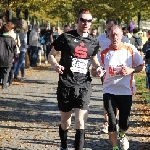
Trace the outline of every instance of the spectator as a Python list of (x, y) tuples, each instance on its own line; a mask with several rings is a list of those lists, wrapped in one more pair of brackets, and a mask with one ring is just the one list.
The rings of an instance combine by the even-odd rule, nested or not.
[(143, 31), (142, 38), (142, 45), (144, 45), (148, 40), (148, 38), (146, 34), (146, 31)]
[(73, 24), (72, 26), (72, 30), (77, 30), (77, 24)]
[(131, 32), (132, 32), (135, 27), (131, 21), (128, 27), (128, 31)]
[(62, 33), (62, 31), (59, 26), (58, 28), (57, 26), (56, 31), (56, 40)]
[(69, 25), (65, 25), (64, 28), (64, 32), (66, 32), (70, 31), (70, 26)]
[(12, 28), (11, 24), (4, 24), (2, 28), (3, 33), (4, 34), (0, 35), (1, 42), (0, 59), (0, 77), (2, 80), (2, 87), (3, 89), (7, 88), (7, 83), (9, 75), (9, 73), (13, 64), (12, 65), (13, 61), (13, 60), (16, 56), (17, 51), (16, 50), (16, 45), (15, 41), (10, 35), (11, 30)]
[(12, 81), (14, 77), (14, 72), (16, 71), (17, 63), (18, 65), (18, 60), (20, 52), (20, 50), (19, 50), (21, 43), (20, 45), (20, 40), (18, 34), (16, 32), (16, 28), (14, 24), (10, 22), (9, 24), (10, 24), (12, 28), (10, 34), (10, 36), (14, 39), (16, 43), (16, 47), (17, 53), (15, 59), (14, 57), (13, 66), (12, 65), (11, 70), (9, 74), (8, 83), (9, 87), (12, 83)]
[(43, 48), (45, 60), (46, 65), (48, 62), (48, 55), (50, 51), (51, 44), (53, 41), (53, 31), (49, 29), (49, 26), (47, 25), (46, 24), (45, 29), (41, 30), (41, 37), (42, 35), (44, 37), (45, 43), (43, 44)]
[(133, 34), (130, 40), (130, 43), (136, 47), (138, 51), (140, 51), (141, 53), (142, 47), (142, 40), (141, 36), (138, 35), (138, 29), (136, 28), (133, 29)]
[(127, 30), (126, 27), (123, 27), (122, 29), (123, 33), (122, 40), (124, 42), (129, 43), (129, 39), (127, 34)]
[(132, 30), (127, 33), (129, 41), (130, 41), (131, 38), (133, 34), (133, 30)]
[(126, 27), (122, 27), (123, 35), (127, 37), (128, 37), (127, 32), (127, 31)]
[(30, 62), (31, 56), (31, 47), (29, 45), (29, 39), (30, 33), (32, 30), (32, 25), (28, 25), (27, 39), (27, 46), (28, 44), (27, 52), (28, 54), (29, 60)]
[(98, 32), (96, 28), (92, 28), (91, 33), (91, 35), (95, 38), (98, 36)]
[(54, 26), (51, 28), (53, 41), (55, 41), (56, 37), (56, 27)]
[(20, 49), (20, 53), (18, 63), (16, 69), (16, 71), (14, 73), (14, 79), (18, 79), (19, 71), (20, 69), (21, 71), (21, 76), (23, 80), (25, 77), (25, 56), (27, 49), (27, 28), (23, 27), (22, 27), (20, 31), (20, 32), (19, 36), (21, 45), (19, 49)]
[(30, 66), (29, 68), (36, 67), (37, 66), (38, 52), (38, 42), (39, 38), (38, 33), (38, 25), (34, 25), (32, 31), (30, 33), (29, 40), (29, 44), (31, 49), (31, 53)]
[(150, 38), (150, 30), (148, 30), (147, 37)]
[(37, 62), (40, 66), (41, 64), (41, 59), (42, 51), (41, 38), (41, 30), (42, 29), (38, 28), (38, 61)]
[(148, 88), (149, 89), (149, 93), (150, 93), (150, 38), (147, 39), (149, 40), (145, 43), (144, 47), (145, 47), (144, 51), (145, 49), (144, 54), (145, 52), (145, 62), (146, 70), (145, 68), (146, 74), (146, 88)]

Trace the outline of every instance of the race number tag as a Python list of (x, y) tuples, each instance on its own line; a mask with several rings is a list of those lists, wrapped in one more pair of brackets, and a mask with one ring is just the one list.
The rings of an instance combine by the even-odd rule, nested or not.
[(88, 70), (87, 68), (88, 66), (88, 60), (83, 59), (73, 58), (72, 61), (72, 67), (71, 65), (70, 69), (72, 72), (76, 72), (86, 74)]
[(109, 75), (112, 76), (123, 76), (121, 75), (122, 67), (120, 66), (114, 66), (116, 67), (112, 66), (109, 66)]

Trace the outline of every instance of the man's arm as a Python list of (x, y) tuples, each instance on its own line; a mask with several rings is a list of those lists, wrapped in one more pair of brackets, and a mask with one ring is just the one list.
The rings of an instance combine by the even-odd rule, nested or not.
[(57, 55), (58, 51), (57, 51), (53, 48), (52, 48), (49, 54), (49, 55), (48, 59), (49, 57), (49, 62), (54, 68), (59, 65), (55, 57)]
[(98, 60), (97, 56), (91, 56), (91, 62), (92, 66), (96, 68), (100, 66), (100, 64)]
[(97, 56), (92, 56), (91, 58), (92, 68), (91, 72), (92, 76), (97, 77), (102, 77), (104, 75), (105, 71), (106, 70), (102, 70), (102, 67), (101, 67), (99, 62)]
[(55, 57), (57, 55), (58, 51), (56, 51), (53, 47), (49, 54), (49, 57), (48, 58), (50, 63), (53, 67), (55, 71), (61, 74), (63, 74), (64, 67), (58, 64), (58, 63)]
[(133, 73), (138, 73), (142, 71), (143, 69), (143, 65), (139, 65), (139, 66), (132, 68), (126, 66), (122, 66), (122, 70), (121, 73), (124, 77), (125, 76), (129, 75)]

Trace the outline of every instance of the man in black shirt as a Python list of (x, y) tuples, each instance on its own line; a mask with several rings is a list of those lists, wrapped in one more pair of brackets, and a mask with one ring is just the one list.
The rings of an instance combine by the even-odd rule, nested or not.
[(49, 28), (47, 24), (44, 30), (41, 30), (41, 36), (43, 36), (45, 41), (45, 43), (43, 43), (43, 47), (45, 60), (45, 63), (48, 63), (48, 55), (50, 51), (50, 46), (53, 41), (53, 39), (52, 32)]
[(29, 45), (29, 39), (30, 33), (32, 29), (32, 25), (28, 25), (27, 39), (27, 46), (28, 44), (27, 53), (28, 53), (29, 61), (31, 60), (31, 47)]
[[(59, 134), (61, 142), (61, 146), (60, 150), (67, 150), (67, 132), (71, 123), (72, 110), (74, 107), (75, 115), (75, 127), (76, 131), (75, 140), (74, 144), (75, 150), (83, 150), (85, 134), (85, 123), (87, 119), (90, 97), (92, 91), (91, 86), (91, 80), (89, 68), (91, 64), (95, 67), (99, 76), (103, 72), (101, 68), (96, 55), (98, 51), (99, 46), (97, 40), (87, 33), (91, 25), (92, 21), (92, 16), (89, 10), (83, 9), (79, 11), (77, 18), (77, 30), (72, 30), (61, 35), (55, 40), (53, 44), (54, 48), (51, 51), (49, 55), (49, 61), (53, 67), (54, 67), (55, 71), (59, 73), (59, 78), (57, 91), (57, 95), (58, 105), (61, 115), (61, 124), (59, 127)], [(59, 52), (57, 51), (61, 51), (61, 57), (59, 65), (54, 56)]]

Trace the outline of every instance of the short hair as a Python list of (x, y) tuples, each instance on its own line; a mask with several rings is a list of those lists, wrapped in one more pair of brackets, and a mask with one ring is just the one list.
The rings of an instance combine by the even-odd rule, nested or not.
[(136, 33), (138, 33), (138, 29), (136, 28), (133, 29), (133, 34)]
[(121, 30), (122, 32), (122, 28), (118, 25), (114, 25), (110, 28), (110, 32), (112, 29), (116, 29), (117, 28)]
[(150, 30), (148, 30), (148, 34), (150, 34)]
[(11, 29), (14, 29), (15, 31), (16, 27), (12, 22), (9, 22), (7, 23), (11, 25)]
[(33, 25), (33, 29), (37, 30), (39, 28), (38, 24), (34, 24), (36, 25)]
[(94, 30), (98, 30), (95, 28), (90, 29), (93, 31)]
[(79, 18), (81, 14), (91, 14), (91, 15), (93, 14), (89, 11), (91, 10), (89, 10), (85, 8), (80, 10), (79, 11), (77, 15), (77, 18)]
[(10, 23), (6, 23), (8, 24), (4, 24), (2, 27), (2, 31), (5, 33), (9, 33), (7, 32), (11, 31), (12, 27)]
[(114, 22), (115, 25), (116, 23), (117, 22), (113, 19), (108, 19), (106, 22), (107, 25), (109, 22)]
[(64, 28), (69, 27), (71, 26), (68, 25), (64, 25)]
[(32, 29), (32, 25), (30, 25), (32, 24), (28, 25), (28, 30), (31, 30)]
[(122, 30), (127, 30), (127, 28), (126, 27), (122, 27)]

